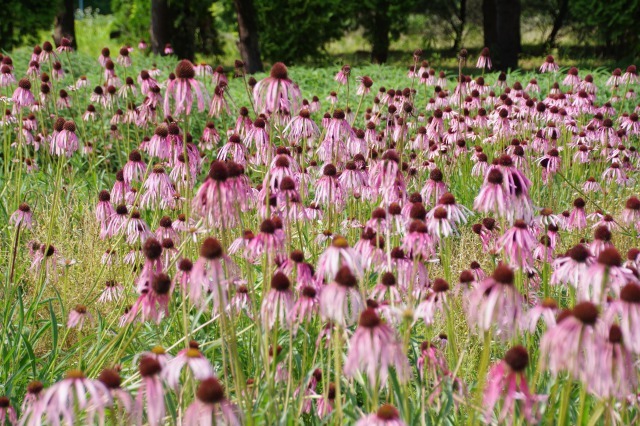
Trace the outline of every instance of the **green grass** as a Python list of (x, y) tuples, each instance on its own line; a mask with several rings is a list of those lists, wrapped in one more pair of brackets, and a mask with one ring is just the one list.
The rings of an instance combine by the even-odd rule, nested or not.
[[(397, 328), (403, 338), (411, 365), (415, 366), (422, 340), (435, 341), (445, 332), (456, 345), (456, 357), (446, 348), (449, 369), (467, 385), (463, 394), (447, 382), (441, 395), (428, 403), (432, 385), (420, 382), (414, 368), (414, 379), (406, 386), (393, 381), (376, 395), (360, 380), (348, 379), (328, 365), (335, 361), (333, 353), (315, 344), (324, 324), (317, 316), (290, 340), (288, 330), (265, 335), (284, 348), (277, 361), (291, 368), (291, 383), (272, 384), (273, 365), (263, 359), (266, 348), (259, 323), (246, 316), (216, 320), (208, 309), (202, 311), (190, 306), (177, 292), (170, 302), (170, 316), (158, 324), (148, 322), (119, 327), (118, 322), (125, 308), (136, 300), (132, 284), (140, 271), (122, 263), (106, 266), (100, 260), (107, 249), (115, 249), (121, 257), (131, 249), (121, 239), (101, 240), (94, 214), (98, 191), (112, 188), (115, 173), (130, 149), (138, 146), (144, 135), (151, 136), (154, 129), (120, 124), (121, 142), (108, 136), (111, 111), (105, 111), (97, 124), (84, 124), (79, 117), (87, 106), (90, 89), (104, 80), (96, 60), (102, 46), (109, 45), (115, 58), (118, 45), (108, 39), (109, 17), (97, 17), (78, 23), (79, 52), (71, 55), (74, 75), (86, 75), (91, 83), (89, 91), (72, 92), (74, 108), (62, 115), (76, 121), (82, 142), (92, 141), (97, 153), (91, 158), (78, 153), (68, 159), (53, 158), (44, 151), (24, 150), (40, 165), (37, 172), (27, 173), (13, 161), (16, 152), (8, 147), (17, 137), (11, 126), (0, 127), (3, 152), (0, 185), (2, 197), (0, 270), (4, 276), (0, 307), (3, 317), (0, 342), (0, 385), (15, 407), (19, 407), (29, 381), (38, 379), (48, 387), (72, 369), (82, 369), (88, 377), (95, 378), (103, 368), (120, 366), (125, 388), (134, 390), (140, 384), (135, 356), (160, 344), (174, 354), (185, 346), (187, 338), (197, 340), (204, 356), (211, 361), (233, 402), (242, 406), (248, 424), (323, 424), (317, 417), (298, 413), (302, 399), (290, 395), (318, 367), (326, 373), (318, 393), (325, 392), (329, 381), (342, 380), (344, 416), (333, 416), (330, 422), (343, 425), (377, 409), (377, 403), (388, 402), (396, 405), (407, 424), (461, 424), (480, 409), (473, 404), (484, 341), (469, 329), (460, 294), (453, 296), (448, 319), (439, 315), (433, 325), (400, 323)], [(564, 129), (557, 142), (563, 147), (563, 177), (555, 175), (548, 184), (541, 184), (541, 172), (534, 162), (539, 153), (528, 152), (533, 183), (532, 200), (537, 207), (551, 207), (557, 213), (570, 208), (574, 198), (580, 195), (567, 181), (579, 187), (590, 174), (599, 177), (607, 165), (601, 160), (584, 165), (571, 163), (570, 134)], [(477, 237), (466, 224), (451, 242), (450, 251), (439, 248), (439, 262), (429, 264), (429, 278), (446, 277), (454, 288), (459, 273), (477, 259), (489, 274), (497, 260), (483, 250)], [(357, 209), (352, 205), (335, 213), (334, 223), (311, 222), (290, 233), (293, 247), (303, 246), (308, 260), (314, 264), (325, 247), (312, 243), (325, 229), (346, 233), (352, 246), (360, 236), (357, 229), (341, 229), (341, 221), (354, 216), (364, 223), (378, 203), (361, 201)], [(332, 80), (338, 66), (320, 68), (298, 67), (290, 69), (290, 77), (298, 83), (305, 99), (317, 95), (328, 109), (327, 94), (338, 90), (339, 106), (355, 108), (359, 100), (352, 86), (348, 94)], [(467, 174), (472, 164), (468, 158), (454, 160), (442, 156), (435, 159), (458, 202), (471, 208), (483, 180)], [(76, 262), (70, 267), (59, 266), (57, 272), (34, 272), (26, 244), (31, 240), (53, 243), (60, 257)], [(353, 67), (353, 76), (369, 75), (374, 81), (374, 94), (379, 86), (400, 89), (412, 85), (406, 76), (406, 67), (365, 65)], [(497, 362), (513, 343), (527, 344), (531, 360), (527, 375), (531, 381), (538, 367), (540, 331), (525, 333), (506, 343), (496, 339), (490, 343), (491, 363)], [(619, 219), (624, 201), (637, 192), (637, 186), (624, 187), (612, 184), (604, 192), (590, 195), (588, 212), (599, 206)], [(252, 265), (235, 256), (256, 300), (262, 299), (272, 271), (266, 276), (262, 263)], [(196, 382), (189, 373), (183, 375), (184, 393), (166, 392), (171, 422), (192, 400)], [(239, 226), (228, 229), (211, 229), (196, 242), (186, 242), (180, 246), (181, 254), (195, 260), (203, 236), (220, 238), (226, 247), (244, 229)], [(7, 222), (22, 200), (32, 205), (36, 224), (33, 230), (19, 232)], [(164, 71), (159, 80), (164, 81), (175, 65), (175, 59), (147, 57), (136, 52), (133, 56), (135, 73), (156, 63)], [(96, 304), (106, 280), (115, 280), (125, 285), (126, 295), (119, 303)], [(93, 318), (81, 330), (66, 327), (67, 315), (78, 304), (86, 305)], [(205, 113), (194, 113), (187, 119), (178, 116), (182, 128), (198, 139), (208, 119)], [(241, 79), (231, 79), (228, 93), (236, 105), (250, 105)], [(555, 253), (561, 253), (592, 233), (589, 229), (581, 232), (561, 232), (561, 243)], [(604, 400), (588, 395), (589, 423), (603, 423)], [(637, 233), (616, 231), (613, 241), (622, 253), (637, 243)], [(526, 82), (535, 75), (544, 91), (550, 77), (520, 70), (509, 75), (508, 82)], [(541, 371), (536, 392), (549, 395), (554, 382), (566, 387), (564, 378), (556, 379)], [(574, 296), (564, 287), (552, 287), (549, 291), (563, 308), (574, 305)], [(610, 71), (593, 69), (599, 89), (598, 104), (603, 102), (612, 94), (604, 85)], [(24, 73), (31, 49), (25, 48), (13, 52), (17, 77)], [(180, 211), (142, 210), (143, 217), (154, 230), (163, 213), (175, 217)], [(50, 109), (37, 114), (40, 130), (50, 132), (56, 113)], [(553, 394), (545, 405), (547, 424), (561, 408), (559, 394)], [(407, 193), (419, 191), (429, 174), (423, 168), (408, 184)], [(433, 89), (419, 88), (413, 101), (421, 113)], [(212, 119), (221, 133), (235, 125), (235, 110), (230, 116)], [(502, 140), (495, 144), (482, 144), (489, 158), (496, 158), (509, 141)], [(262, 167), (248, 167), (247, 174), (254, 186), (262, 181), (266, 172)], [(254, 211), (244, 216), (244, 228), (259, 230), (260, 220)], [(369, 272), (359, 286), (369, 291), (377, 282), (379, 275)], [(207, 166), (215, 157), (217, 149), (205, 153), (205, 169), (200, 175), (196, 189), (205, 179)], [(571, 394), (569, 423), (575, 423), (579, 397)], [(452, 58), (435, 59), (432, 64), (437, 70), (452, 68)], [(240, 376), (256, 380), (251, 388), (235, 381)], [(428, 153), (418, 151), (413, 166), (420, 166)], [(16, 254), (14, 281), (9, 280), (12, 255)], [(55, 82), (57, 89), (73, 83), (69, 72), (64, 82)], [(621, 413), (629, 420), (638, 414), (635, 407)], [(400, 245), (399, 235), (388, 240), (390, 246)], [(448, 71), (449, 89), (453, 90), (454, 73)], [(493, 72), (485, 77), (492, 85), (498, 76)], [(371, 106), (373, 95), (368, 95), (362, 107)], [(358, 127), (364, 126), (363, 110), (358, 118)], [(119, 99), (116, 107), (126, 109), (125, 102)], [(618, 106), (630, 111), (631, 102)], [(582, 116), (579, 124), (584, 125), (590, 117)], [(238, 366), (242, 375), (229, 373)], [(251, 398), (242, 398), (242, 392), (251, 392)], [(319, 122), (324, 109), (313, 117)], [(469, 147), (482, 142), (467, 140)], [(475, 215), (471, 223), (478, 222), (482, 215)], [(67, 68), (67, 55), (62, 56), (63, 65)], [(524, 422), (521, 412), (515, 421)], [(636, 136), (629, 143), (638, 146)], [(351, 45), (359, 49), (361, 40)], [(122, 78), (126, 70), (117, 68)], [(156, 162), (145, 155), (147, 163)], [(280, 146), (286, 141), (274, 140)]]

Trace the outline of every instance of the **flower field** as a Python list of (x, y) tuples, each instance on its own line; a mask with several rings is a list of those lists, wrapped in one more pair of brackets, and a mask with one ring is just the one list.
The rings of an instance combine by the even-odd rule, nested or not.
[(273, 64), (268, 74), (247, 75), (241, 61), (225, 68), (143, 53), (141, 48), (104, 49), (90, 58), (77, 54), (65, 38), (58, 48), (45, 41), (30, 54), (4, 55), (0, 66), (1, 218), (0, 424), (57, 424), (242, 425), (285, 424), (428, 425), (491, 424), (630, 425), (639, 422), (640, 288), (639, 113), (636, 66), (616, 70), (563, 68), (549, 55), (536, 71), (494, 72), (488, 48), (473, 58), (465, 49), (458, 54), (458, 71), (442, 71), (415, 52), (404, 69), (380, 66), (309, 68)]

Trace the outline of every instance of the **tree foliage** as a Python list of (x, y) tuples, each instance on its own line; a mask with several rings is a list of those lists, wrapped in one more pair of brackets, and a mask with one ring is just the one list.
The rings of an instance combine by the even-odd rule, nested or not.
[(0, 39), (2, 49), (9, 50), (15, 46), (22, 44), (32, 44), (38, 41), (38, 31), (52, 28), (53, 20), (57, 10), (59, 0), (3, 0), (0, 10)]
[(596, 0), (570, 0), (570, 10), (573, 26), (581, 32), (594, 38), (596, 42), (605, 46), (609, 52), (617, 56), (627, 55), (632, 57), (640, 52), (640, 33), (636, 25), (640, 20), (640, 0), (610, 0), (606, 1)]
[(348, 9), (344, 0), (254, 0), (258, 16), (258, 29), (260, 36), (260, 47), (263, 57), (271, 61), (282, 61), (293, 64), (302, 60), (312, 58), (320, 53), (325, 43), (340, 38), (343, 34), (349, 19)]

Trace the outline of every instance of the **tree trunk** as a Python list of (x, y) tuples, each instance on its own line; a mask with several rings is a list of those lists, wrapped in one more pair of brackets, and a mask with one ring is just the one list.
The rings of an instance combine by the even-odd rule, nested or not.
[(456, 52), (461, 48), (464, 31), (466, 23), (466, 12), (467, 0), (460, 0), (460, 4), (458, 14), (459, 24), (455, 29), (456, 35), (455, 33), (454, 50)]
[(519, 0), (496, 0), (496, 25), (497, 43), (496, 68), (504, 71), (517, 68), (518, 64), (518, 54), (520, 50), (520, 13), (521, 9)]
[(239, 37), (238, 46), (242, 60), (248, 73), (253, 73), (264, 70), (260, 55), (258, 27), (257, 18), (253, 0), (234, 0), (237, 14)]
[(56, 45), (59, 46), (63, 37), (64, 37), (70, 40), (74, 49), (78, 47), (75, 39), (74, 0), (60, 0), (58, 4), (58, 11), (55, 17), (53, 38)]
[(559, 32), (563, 25), (565, 19), (567, 15), (569, 8), (569, 0), (561, 0), (559, 11), (554, 20), (552, 30), (547, 39), (546, 44), (549, 48), (555, 45), (556, 39)]
[[(180, 59), (187, 59), (193, 62), (195, 55), (195, 42), (196, 22), (195, 13), (191, 0), (181, 0), (183, 1), (173, 3), (170, 7), (170, 16), (181, 16), (180, 27), (172, 29), (172, 33), (171, 42), (176, 56)], [(198, 13), (203, 12), (198, 10)]]
[(483, 0), (482, 4), (483, 22), (484, 46), (488, 48), (493, 51), (496, 47), (497, 42), (496, 23), (496, 16), (497, 16), (495, 0)]
[(386, 1), (382, 1), (379, 7), (374, 13), (373, 19), (374, 23), (373, 28), (375, 29), (372, 35), (372, 46), (371, 59), (373, 63), (381, 64), (387, 62), (390, 42), (389, 34), (391, 27), (391, 22), (388, 15), (389, 3)]
[(166, 44), (170, 42), (171, 23), (168, 4), (167, 0), (151, 0), (151, 27), (150, 31), (152, 52), (159, 55), (164, 55), (164, 49)]

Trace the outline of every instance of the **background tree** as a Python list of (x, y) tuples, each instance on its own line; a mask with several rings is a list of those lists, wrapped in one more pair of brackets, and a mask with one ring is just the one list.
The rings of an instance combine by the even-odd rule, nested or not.
[(75, 33), (75, 4), (74, 0), (58, 0), (58, 7), (54, 22), (53, 38), (56, 45), (60, 45), (62, 38), (65, 37), (71, 40), (73, 48), (77, 48)]
[(148, 39), (150, 34), (152, 51), (163, 56), (166, 43), (170, 43), (177, 57), (194, 60), (196, 52), (212, 55), (220, 53), (221, 48), (212, 10), (213, 0), (150, 0), (114, 0), (112, 4), (116, 18), (114, 29), (121, 40), (134, 44), (141, 38)]
[(389, 53), (389, 47), (392, 40), (399, 37), (407, 25), (407, 18), (410, 13), (416, 10), (421, 3), (417, 0), (364, 0), (351, 3), (352, 13), (356, 18), (355, 26), (363, 28), (365, 37), (372, 45), (371, 58), (372, 62), (377, 63), (383, 63), (387, 61)]
[(640, 20), (640, 0), (610, 0), (606, 1), (594, 0), (572, 0), (569, 7), (572, 20), (572, 25), (580, 34), (582, 39), (598, 42), (605, 47), (604, 53), (621, 58), (635, 59), (640, 52), (640, 33), (637, 27)]
[(40, 41), (38, 35), (38, 30), (50, 29), (57, 9), (58, 0), (3, 0), (0, 9), (0, 39), (2, 43), (2, 49), (9, 50), (21, 44), (33, 44)]
[(453, 35), (452, 51), (457, 52), (462, 45), (467, 17), (467, 0), (435, 0), (426, 2), (425, 7), (426, 12), (437, 17), (439, 21), (448, 27), (449, 32)]
[(317, 60), (325, 44), (342, 36), (346, 28), (348, 16), (344, 0), (254, 0), (258, 19), (258, 27), (260, 35), (260, 49), (264, 59), (271, 61), (283, 61), (289, 64), (299, 63), (306, 60)]
[(238, 30), (239, 35), (238, 48), (246, 69), (250, 73), (254, 73), (263, 69), (259, 46), (258, 25), (255, 6), (253, 0), (234, 0), (235, 7), (237, 16)]

